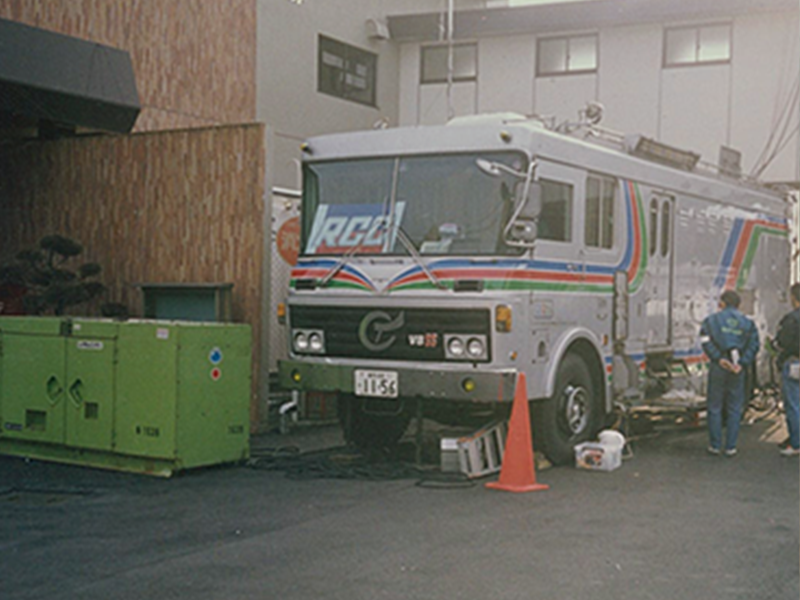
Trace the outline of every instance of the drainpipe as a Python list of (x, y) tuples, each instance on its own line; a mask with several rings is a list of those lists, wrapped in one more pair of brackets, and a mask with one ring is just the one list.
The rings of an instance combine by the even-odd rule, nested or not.
[(454, 0), (448, 0), (447, 29), (447, 42), (448, 46), (447, 69), (447, 120), (453, 119), (454, 113), (452, 99), (453, 73), (454, 66), (453, 63), (453, 33), (454, 11)]

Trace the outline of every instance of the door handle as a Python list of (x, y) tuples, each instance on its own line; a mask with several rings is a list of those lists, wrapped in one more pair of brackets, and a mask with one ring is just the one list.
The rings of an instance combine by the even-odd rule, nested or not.
[(80, 406), (84, 401), (82, 394), (83, 385), (82, 380), (78, 377), (69, 388), (69, 394), (72, 400), (76, 407), (80, 407)]
[(52, 406), (53, 405), (57, 404), (64, 392), (63, 388), (55, 375), (51, 375), (46, 382), (46, 388), (45, 393)]

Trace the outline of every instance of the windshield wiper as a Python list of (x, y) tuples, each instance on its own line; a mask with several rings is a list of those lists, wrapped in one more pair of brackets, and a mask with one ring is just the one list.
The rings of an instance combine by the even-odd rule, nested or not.
[(361, 249), (367, 236), (365, 234), (356, 246), (347, 251), (337, 262), (322, 278), (318, 280), (317, 285), (319, 287), (326, 287), (336, 274), (344, 268), (351, 258), (355, 256)]
[(395, 226), (395, 230), (397, 238), (409, 253), (414, 261), (437, 288), (445, 291), (447, 288), (441, 281), (429, 268), (413, 243), (403, 229), (399, 226)]
[[(326, 287), (332, 279), (349, 261), (353, 257), (360, 251), (368, 234), (365, 234), (356, 246), (346, 252), (340, 259), (316, 284), (320, 287)], [(384, 227), (386, 227), (386, 223), (393, 220), (396, 198), (397, 183), (399, 170), (399, 158), (395, 158), (393, 168), (391, 189), (389, 196), (384, 198), (383, 209)], [(387, 227), (387, 238), (384, 242), (384, 252), (386, 252), (389, 238)]]
[[(396, 158), (394, 164), (390, 194), (388, 198), (388, 211), (386, 211), (387, 198), (384, 199), (384, 212), (389, 213), (384, 215), (384, 226), (386, 233), (386, 238), (384, 242), (384, 252), (389, 251), (389, 244), (395, 235), (409, 253), (414, 261), (434, 285), (438, 289), (446, 290), (447, 288), (430, 270), (414, 244), (405, 232), (395, 220), (395, 213), (397, 198), (397, 190), (400, 160)], [(326, 287), (341, 269), (345, 267), (351, 258), (355, 256), (362, 248), (367, 235), (365, 234), (358, 244), (344, 254), (340, 259), (317, 283), (317, 287)]]

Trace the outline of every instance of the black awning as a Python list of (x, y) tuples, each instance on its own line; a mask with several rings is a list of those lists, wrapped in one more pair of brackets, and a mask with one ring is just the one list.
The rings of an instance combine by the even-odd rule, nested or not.
[(30, 122), (74, 129), (78, 128), (123, 133), (130, 132), (141, 109), (129, 53), (122, 50), (28, 26), (12, 21), (0, 19), (0, 118), (13, 122)]

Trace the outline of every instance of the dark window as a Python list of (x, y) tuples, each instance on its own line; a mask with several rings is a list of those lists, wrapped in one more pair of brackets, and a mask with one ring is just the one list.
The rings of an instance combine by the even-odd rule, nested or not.
[(613, 248), (615, 183), (614, 179), (591, 176), (587, 179), (585, 225), (585, 243), (587, 247), (608, 248)]
[(571, 241), (572, 206), (573, 186), (549, 180), (541, 179), (540, 181), (542, 192), (542, 206), (538, 223), (538, 239), (557, 241)]
[[(444, 45), (423, 47), (421, 53), (421, 77), (420, 82), (423, 84), (447, 82), (448, 62), (448, 46)], [(453, 46), (453, 73), (452, 78), (453, 82), (475, 81), (477, 77), (477, 48), (475, 44), (459, 44)]]
[(650, 236), (649, 245), (649, 255), (652, 256), (655, 254), (657, 247), (658, 219), (658, 203), (657, 199), (653, 198), (650, 205), (650, 223), (649, 232)]
[[(503, 230), (513, 211), (513, 197), (523, 182), (507, 173), (526, 172), (525, 156), (507, 152), (423, 155), (305, 163), (303, 186), (303, 255), (342, 254), (357, 248), (357, 254), (406, 254), (409, 250), (398, 237), (399, 231), (423, 254), (456, 255), (518, 254), (503, 243)], [(498, 163), (507, 169), (499, 177), (491, 176), (477, 166), (479, 160)]]
[(669, 202), (664, 202), (662, 206), (661, 227), (661, 256), (665, 257), (669, 254), (670, 246), (670, 233), (671, 211)]
[(318, 38), (318, 91), (327, 94), (355, 102), (371, 106), (376, 106), (376, 87), (377, 55), (321, 35)]
[(597, 35), (586, 35), (550, 38), (545, 38), (538, 40), (537, 49), (537, 76), (543, 76), (578, 73), (589, 73), (594, 72), (598, 69)]

